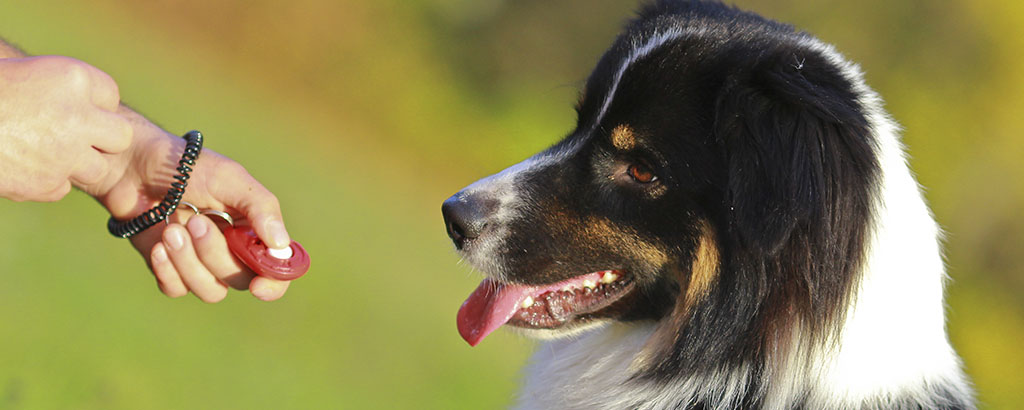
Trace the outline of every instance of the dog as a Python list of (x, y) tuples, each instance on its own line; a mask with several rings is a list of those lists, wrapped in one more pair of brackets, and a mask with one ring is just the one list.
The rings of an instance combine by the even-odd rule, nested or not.
[(946, 277), (940, 246), (941, 233), (908, 166), (896, 125), (857, 68), (830, 46), (792, 27), (713, 1), (663, 0), (645, 4), (597, 64), (581, 92), (575, 129), (555, 145), (501, 172), (470, 185), (444, 202), (442, 211), (447, 231), (462, 258), (486, 277), (457, 312), (458, 332), (472, 346), (503, 325), (544, 340), (528, 365), (518, 407), (530, 409), (974, 409), (973, 389), (945, 332), (943, 294)]

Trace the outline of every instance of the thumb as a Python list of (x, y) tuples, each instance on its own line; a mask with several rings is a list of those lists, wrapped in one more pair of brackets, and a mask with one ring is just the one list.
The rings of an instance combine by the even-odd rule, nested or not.
[(271, 248), (279, 249), (289, 247), (291, 240), (284, 224), (279, 202), (275, 195), (268, 190), (253, 177), (238, 163), (222, 157), (226, 162), (218, 165), (216, 171), (206, 174), (207, 182), (211, 196), (225, 205), (241, 212), (250, 223), (259, 238)]

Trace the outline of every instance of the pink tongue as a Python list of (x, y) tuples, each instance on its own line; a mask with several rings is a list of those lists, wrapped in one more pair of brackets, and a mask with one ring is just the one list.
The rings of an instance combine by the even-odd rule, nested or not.
[(535, 287), (496, 283), (486, 278), (461, 306), (457, 316), (457, 322), (459, 333), (471, 346), (475, 346), (492, 332), (507, 322), (516, 311), (518, 306)]

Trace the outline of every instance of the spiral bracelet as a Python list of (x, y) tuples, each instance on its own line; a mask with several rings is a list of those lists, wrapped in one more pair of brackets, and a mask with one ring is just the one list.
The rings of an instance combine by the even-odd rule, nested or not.
[(193, 166), (198, 158), (203, 145), (203, 136), (198, 130), (191, 130), (182, 137), (186, 140), (186, 146), (176, 169), (179, 174), (173, 176), (178, 182), (172, 182), (170, 188), (160, 204), (128, 221), (118, 221), (112, 217), (108, 220), (107, 228), (112, 235), (123, 238), (128, 238), (166, 219), (175, 212), (183, 196)]

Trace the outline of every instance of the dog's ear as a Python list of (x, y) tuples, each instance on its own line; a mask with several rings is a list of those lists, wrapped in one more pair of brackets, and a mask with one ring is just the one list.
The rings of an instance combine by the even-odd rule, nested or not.
[(785, 52), (763, 57), (755, 67), (729, 76), (717, 96), (714, 135), (723, 148), (728, 169), (726, 197), (730, 233), (748, 250), (775, 254), (786, 244), (800, 224), (825, 224), (821, 228), (830, 230), (844, 198), (842, 185), (847, 178), (858, 178), (853, 174), (872, 167), (853, 163), (859, 158), (871, 158), (871, 155), (858, 155), (853, 150), (870, 150), (872, 144), (866, 120), (851, 84), (834, 65), (819, 55)]

